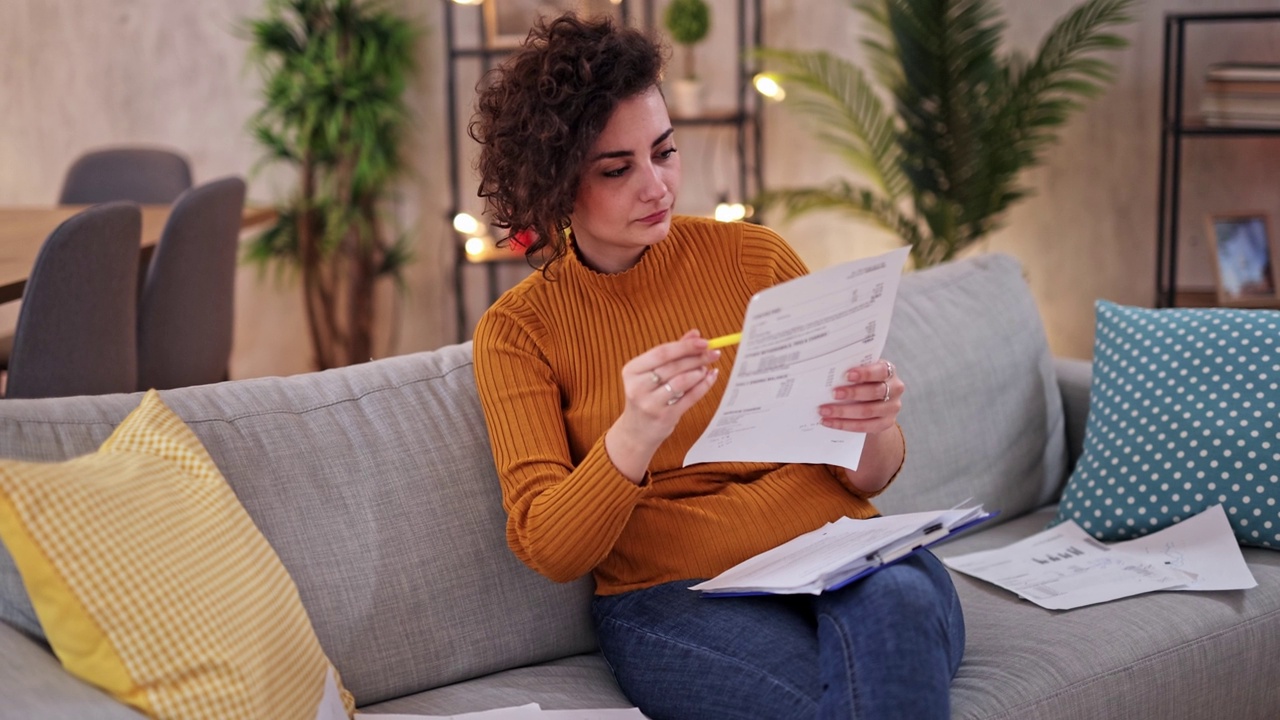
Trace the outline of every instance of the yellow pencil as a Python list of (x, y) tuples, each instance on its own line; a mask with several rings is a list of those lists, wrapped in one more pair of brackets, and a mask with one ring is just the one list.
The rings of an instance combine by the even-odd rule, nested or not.
[(708, 341), (708, 349), (717, 349), (738, 344), (741, 339), (741, 333), (734, 333), (715, 338)]

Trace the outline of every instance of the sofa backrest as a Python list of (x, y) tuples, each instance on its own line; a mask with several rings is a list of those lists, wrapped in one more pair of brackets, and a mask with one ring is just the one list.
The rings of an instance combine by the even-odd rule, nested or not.
[(1010, 520), (1055, 498), (1067, 473), (1066, 433), (1061, 399), (1052, 358), (1035, 301), (1015, 259), (992, 252), (905, 275), (900, 286), (883, 357), (894, 362), (907, 386), (900, 421), (907, 443), (907, 457), (900, 477), (874, 502), (883, 513), (896, 513), (946, 508), (969, 499), (1000, 512), (997, 521)]
[[(505, 544), (505, 517), (474, 382), (469, 343), (337, 370), (285, 378), (268, 378), (165, 391), (161, 397), (193, 428), (295, 581), (321, 643), (361, 705), (517, 666), (593, 650), (595, 642), (589, 618), (590, 578), (559, 586), (521, 565)], [(0, 457), (54, 461), (93, 451), (139, 401), (139, 394), (65, 399), (0, 401)], [(0, 618), (34, 635), (39, 630), (10, 558), (0, 545)]]
[[(282, 378), (265, 378), (166, 391), (161, 396), (195, 431), (295, 580), (319, 639), (360, 704), (366, 704), (529, 663), (590, 651), (596, 646), (589, 618), (591, 579), (558, 586), (523, 566), (505, 545), (505, 516), (473, 377), (469, 343), (337, 370)], [(987, 255), (904, 276), (885, 351), (909, 385), (901, 420), (909, 444), (902, 477), (875, 503), (885, 512), (937, 509), (972, 498), (1010, 519), (1048, 500), (1064, 479), (1066, 458), (1061, 402), (1038, 312), (1016, 262), (1003, 255)], [(54, 461), (93, 451), (139, 400), (138, 395), (0, 401), (0, 457)], [(36, 635), (39, 630), (11, 560), (0, 545), (0, 619)]]

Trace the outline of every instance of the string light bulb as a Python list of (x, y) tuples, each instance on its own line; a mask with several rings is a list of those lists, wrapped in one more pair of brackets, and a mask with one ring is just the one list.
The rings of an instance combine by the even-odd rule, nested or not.
[(753, 84), (756, 90), (762, 95), (772, 100), (779, 101), (784, 100), (786, 93), (776, 76), (770, 73), (759, 73), (753, 77)]
[(488, 242), (486, 238), (478, 236), (472, 236), (467, 239), (464, 244), (464, 250), (469, 257), (474, 261), (483, 256), (488, 248)]
[(461, 234), (466, 235), (475, 235), (479, 229), (480, 225), (478, 220), (473, 216), (465, 212), (461, 212), (454, 216), (452, 223), (454, 229)]
[(735, 203), (721, 202), (715, 207), (714, 217), (717, 221), (724, 222), (733, 222), (743, 220), (748, 214), (751, 209), (750, 207), (741, 203)]
[(479, 5), (483, 3), (483, 0), (453, 0), (454, 4), (465, 5)]

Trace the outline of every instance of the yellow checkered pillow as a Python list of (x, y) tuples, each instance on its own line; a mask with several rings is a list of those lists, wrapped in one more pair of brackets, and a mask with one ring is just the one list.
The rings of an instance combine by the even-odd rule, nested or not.
[(350, 718), (355, 706), (319, 644), (291, 577), (241, 505), (194, 433), (151, 391), (95, 453), (57, 464), (0, 460), (0, 537), (12, 555), (51, 646), (67, 670), (148, 715), (159, 718)]

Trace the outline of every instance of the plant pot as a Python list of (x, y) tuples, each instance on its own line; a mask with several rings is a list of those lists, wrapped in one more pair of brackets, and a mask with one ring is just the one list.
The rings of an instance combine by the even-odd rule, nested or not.
[(671, 112), (673, 116), (686, 118), (699, 116), (702, 112), (702, 102), (703, 86), (701, 80), (685, 78), (672, 80), (670, 104)]

